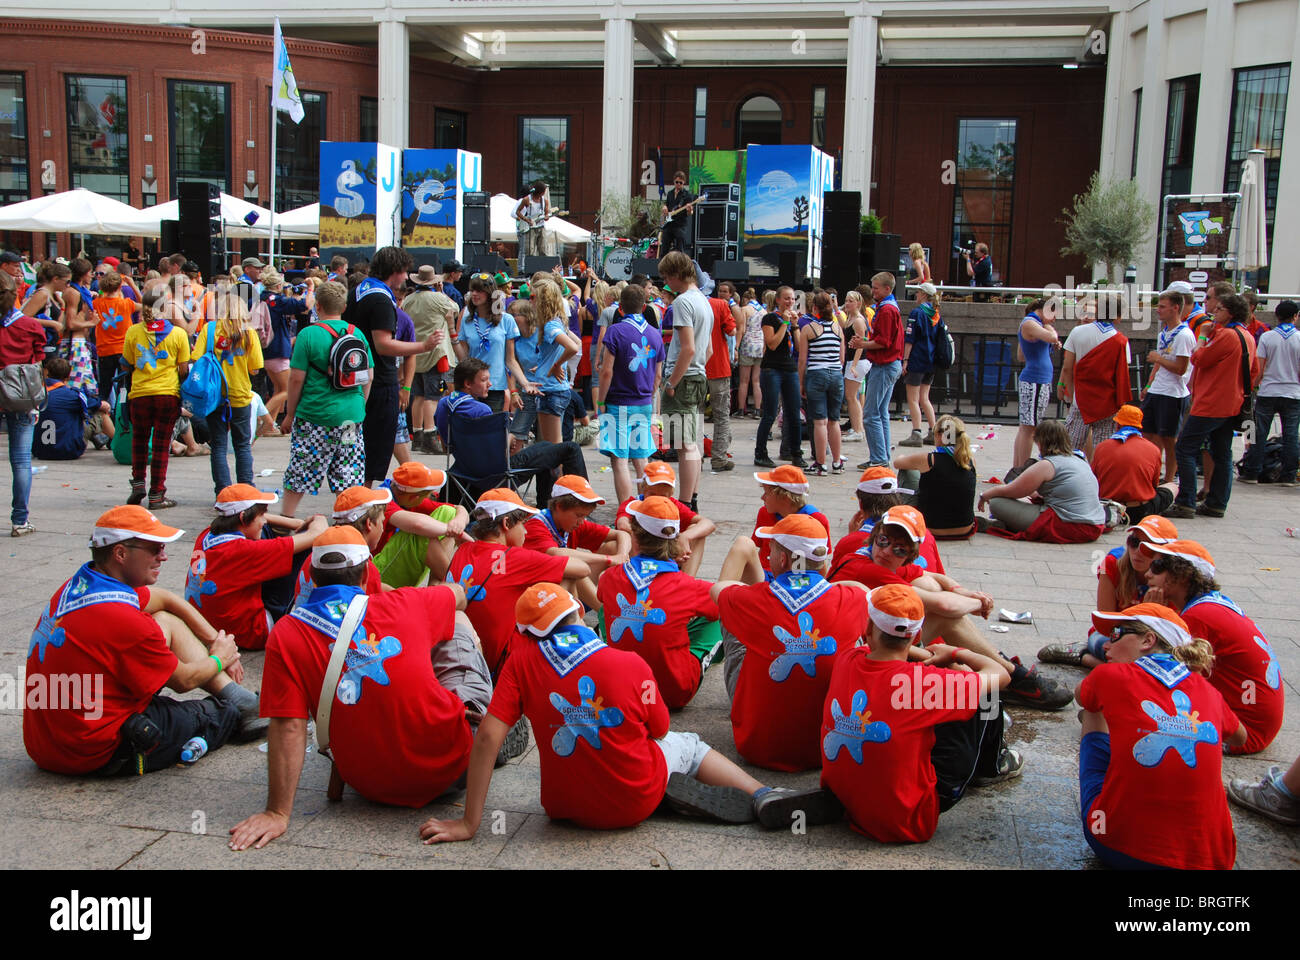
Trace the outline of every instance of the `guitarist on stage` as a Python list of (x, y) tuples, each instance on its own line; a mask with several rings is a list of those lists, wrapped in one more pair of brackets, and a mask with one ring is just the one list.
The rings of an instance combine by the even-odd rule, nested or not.
[(514, 212), (519, 240), (519, 252), (521, 256), (538, 256), (547, 255), (544, 246), (544, 226), (546, 218), (553, 214), (550, 203), (547, 184), (542, 181), (534, 181), (530, 193), (521, 199)]
[(674, 190), (667, 195), (660, 214), (666, 218), (661, 231), (660, 257), (673, 250), (685, 251), (689, 217), (697, 198), (686, 188), (687, 178), (685, 172), (677, 171), (674, 175)]

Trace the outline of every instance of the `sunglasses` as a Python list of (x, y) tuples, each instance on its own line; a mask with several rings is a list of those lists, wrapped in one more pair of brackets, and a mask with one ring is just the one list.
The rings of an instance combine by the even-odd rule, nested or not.
[(1135, 532), (1129, 534), (1126, 539), (1126, 543), (1127, 547), (1135, 551), (1139, 549), (1142, 543), (1145, 542), (1145, 538), (1140, 534)]
[(890, 549), (897, 558), (905, 559), (911, 555), (911, 545), (903, 545), (892, 540), (887, 535), (882, 534), (875, 536), (874, 544), (882, 549)]
[(1136, 634), (1140, 635), (1145, 632), (1145, 629), (1133, 624), (1119, 625), (1112, 629), (1108, 635), (1109, 642), (1114, 643), (1118, 643), (1125, 636), (1131, 634)]
[(156, 556), (160, 554), (165, 548), (165, 544), (161, 543), (125, 543), (126, 549), (144, 550)]

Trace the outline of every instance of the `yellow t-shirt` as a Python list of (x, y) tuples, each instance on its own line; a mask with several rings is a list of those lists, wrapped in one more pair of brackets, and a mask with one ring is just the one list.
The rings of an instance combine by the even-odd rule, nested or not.
[(122, 356), (133, 369), (129, 399), (147, 396), (179, 396), (178, 364), (190, 362), (190, 351), (188, 337), (185, 328), (175, 325), (162, 341), (156, 341), (154, 335), (148, 332), (144, 323), (136, 323), (131, 326), (125, 337)]
[(217, 354), (222, 363), (222, 368), (226, 375), (228, 398), (232, 408), (241, 408), (252, 404), (252, 393), (250, 373), (261, 369), (264, 364), (260, 338), (255, 330), (244, 329), (246, 346), (234, 348), (216, 333), (216, 323), (209, 323), (201, 327), (194, 346), (193, 359), (196, 360), (210, 350), (209, 335), (217, 336)]

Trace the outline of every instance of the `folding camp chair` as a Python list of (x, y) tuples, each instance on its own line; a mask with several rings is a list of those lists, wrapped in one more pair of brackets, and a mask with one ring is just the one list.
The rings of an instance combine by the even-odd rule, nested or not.
[(482, 417), (472, 418), (450, 416), (447, 422), (448, 435), (446, 472), (452, 483), (459, 502), (471, 510), (480, 492), (503, 485), (518, 492), (535, 473), (531, 470), (515, 470), (510, 467), (508, 417), (504, 411)]

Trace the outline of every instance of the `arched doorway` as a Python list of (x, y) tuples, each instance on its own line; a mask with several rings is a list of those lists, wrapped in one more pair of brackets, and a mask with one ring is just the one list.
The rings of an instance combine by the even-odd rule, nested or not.
[(780, 105), (770, 97), (759, 95), (751, 97), (742, 103), (737, 113), (737, 149), (743, 149), (749, 144), (781, 144), (782, 112)]

